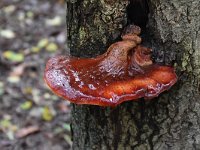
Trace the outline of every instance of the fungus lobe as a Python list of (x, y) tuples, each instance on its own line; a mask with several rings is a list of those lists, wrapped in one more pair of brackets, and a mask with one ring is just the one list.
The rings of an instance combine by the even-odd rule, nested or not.
[(78, 104), (87, 104), (103, 106), (115, 106), (125, 101), (134, 100), (144, 97), (146, 99), (150, 99), (158, 96), (162, 92), (169, 89), (173, 85), (176, 83), (177, 79), (176, 73), (172, 67), (153, 64), (151, 57), (151, 49), (141, 46), (141, 39), (138, 35), (140, 34), (140, 28), (136, 26), (132, 25), (127, 28), (122, 36), (123, 40), (115, 43), (110, 46), (106, 53), (95, 58), (80, 58), (65, 56), (56, 56), (50, 59), (47, 63), (44, 76), (45, 81), (53, 92), (59, 96), (72, 102)]

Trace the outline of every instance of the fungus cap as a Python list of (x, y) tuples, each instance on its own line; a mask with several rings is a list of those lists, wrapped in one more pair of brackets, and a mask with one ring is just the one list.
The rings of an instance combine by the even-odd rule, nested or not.
[(151, 49), (146, 48), (139, 45), (141, 40), (138, 34), (140, 34), (140, 27), (132, 26), (133, 30), (122, 36), (122, 41), (112, 44), (108, 49), (106, 53), (95, 58), (80, 58), (65, 56), (56, 56), (50, 59), (47, 63), (44, 76), (45, 81), (53, 92), (59, 96), (72, 102), (78, 104), (87, 104), (103, 106), (115, 106), (125, 101), (134, 100), (144, 97), (146, 99), (150, 99), (158, 96), (162, 92), (168, 89), (177, 82), (177, 77), (173, 68), (169, 66), (163, 66), (153, 63), (150, 56)]

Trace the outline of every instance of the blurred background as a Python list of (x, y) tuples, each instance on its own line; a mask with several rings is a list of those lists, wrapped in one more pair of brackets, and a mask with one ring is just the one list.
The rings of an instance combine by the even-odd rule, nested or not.
[(45, 62), (52, 56), (68, 52), (66, 46), (66, 8), (64, 0), (0, 0), (0, 150), (65, 150), (70, 149), (71, 144), (70, 127), (70, 106), (68, 102), (60, 99), (51, 92), (43, 81), (43, 74), (45, 66)]

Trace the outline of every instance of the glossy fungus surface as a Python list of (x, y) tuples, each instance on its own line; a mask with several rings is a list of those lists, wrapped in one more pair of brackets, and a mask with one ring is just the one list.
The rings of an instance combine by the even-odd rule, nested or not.
[(170, 88), (177, 81), (177, 77), (173, 68), (168, 66), (162, 66), (157, 64), (153, 64), (151, 58), (151, 50), (140, 45), (142, 39), (138, 36), (140, 33), (140, 28), (136, 26), (130, 26), (122, 36), (122, 41), (112, 44), (108, 49), (106, 53), (95, 58), (78, 58), (66, 56), (56, 56), (50, 59), (47, 63), (44, 76), (45, 81), (54, 93), (76, 104), (88, 104), (104, 106), (115, 106), (125, 101), (138, 99), (143, 97), (146, 99), (150, 99), (158, 96), (162, 92)]

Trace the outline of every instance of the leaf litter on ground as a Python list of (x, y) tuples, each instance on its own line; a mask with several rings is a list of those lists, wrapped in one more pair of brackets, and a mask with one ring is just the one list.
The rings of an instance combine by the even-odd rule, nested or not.
[(17, 131), (15, 135), (17, 138), (21, 138), (25, 137), (29, 135), (40, 131), (40, 129), (37, 125), (33, 125), (31, 126), (27, 126), (29, 127), (22, 128)]

